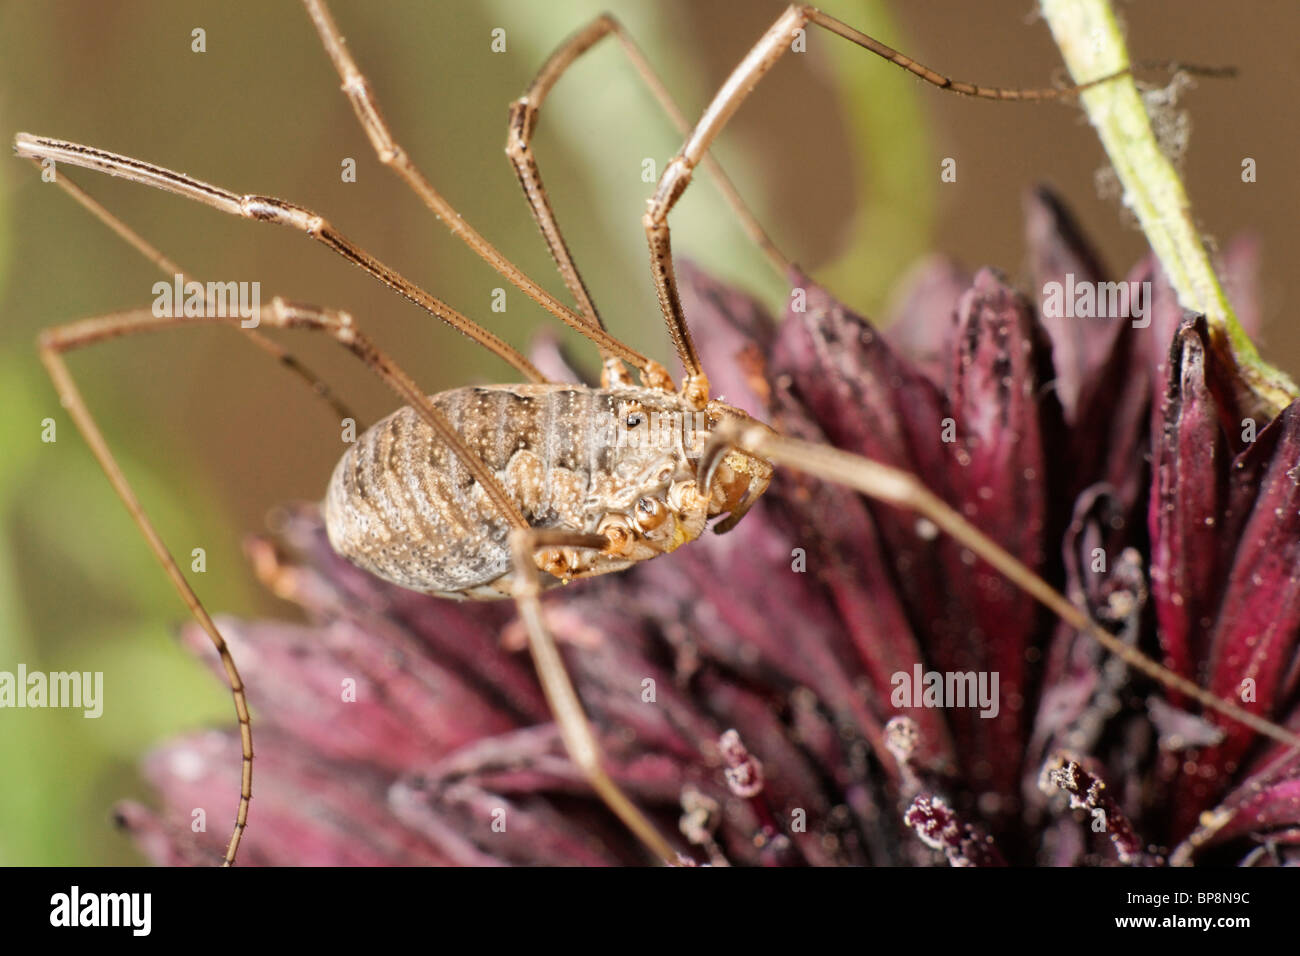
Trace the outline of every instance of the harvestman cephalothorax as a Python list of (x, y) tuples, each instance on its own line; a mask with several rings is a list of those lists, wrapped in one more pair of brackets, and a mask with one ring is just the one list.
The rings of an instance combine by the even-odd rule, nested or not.
[[(361, 249), (315, 212), (275, 198), (233, 192), (148, 163), (70, 142), (20, 133), (14, 143), (19, 157), (96, 170), (185, 196), (232, 215), (289, 226), (332, 249), (413, 303), (477, 341), (514, 367), (529, 384), (456, 389), (429, 397), (341, 311), (274, 299), (257, 313), (257, 327), (311, 329), (330, 335), (398, 393), (405, 406), (364, 433), (339, 462), (325, 499), (325, 519), (334, 548), (361, 566), (400, 585), (442, 596), (515, 599), (541, 682), (569, 753), (604, 802), (660, 860), (673, 864), (677, 851), (603, 769), (600, 750), (541, 611), (539, 595), (545, 585), (615, 571), (698, 538), (711, 518), (726, 515), (714, 530), (729, 531), (766, 488), (775, 466), (787, 466), (924, 516), (1079, 631), (1085, 631), (1130, 666), (1267, 737), (1300, 746), (1297, 736), (1168, 670), (1114, 637), (921, 484), (913, 475), (831, 448), (787, 438), (712, 396), (683, 312), (674, 273), (668, 217), (700, 164), (708, 169), (747, 232), (784, 279), (791, 265), (763, 232), (707, 149), (758, 82), (808, 27), (825, 29), (946, 90), (985, 99), (1034, 100), (1071, 98), (1085, 86), (1020, 91), (953, 81), (812, 7), (791, 5), (743, 58), (692, 128), (637, 47), (613, 17), (602, 16), (567, 39), (510, 109), (507, 152), (577, 311), (560, 302), (516, 268), (434, 189), (398, 144), (322, 0), (303, 2), (380, 162), (394, 170), (442, 222), (508, 281), (595, 344), (603, 360), (601, 388), (551, 383), (518, 351)], [(543, 100), (569, 65), (605, 37), (612, 37), (684, 135), (685, 143), (665, 169), (642, 217), (659, 304), (685, 374), (679, 390), (664, 369), (608, 333), (557, 225), (530, 144)], [(236, 665), (218, 629), (162, 541), (120, 469), (66, 368), (62, 353), (115, 337), (201, 323), (239, 324), (239, 317), (158, 316), (146, 308), (80, 320), (46, 330), (39, 338), (40, 355), (63, 402), (183, 600), (214, 643), (232, 688), (243, 748), (238, 816), (223, 862), (234, 863), (252, 796), (253, 745), (248, 703)], [(192, 278), (60, 173), (55, 181), (168, 275)], [(656, 415), (699, 423), (699, 446), (621, 441)], [(316, 376), (254, 327), (241, 333), (293, 370), (341, 415), (348, 411)], [(385, 473), (418, 471), (419, 491), (393, 495)]]

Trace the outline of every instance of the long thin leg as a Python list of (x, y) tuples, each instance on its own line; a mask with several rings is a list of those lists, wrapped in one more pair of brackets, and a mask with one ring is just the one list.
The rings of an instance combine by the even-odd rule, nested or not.
[(677, 865), (677, 853), (651, 822), (622, 791), (604, 768), (598, 742), (544, 619), (539, 598), (540, 584), (535, 556), (539, 548), (551, 546), (603, 549), (609, 543), (604, 536), (576, 534), (534, 529), (514, 531), (510, 539), (516, 577), (515, 598), (529, 640), (530, 650), (547, 700), (570, 756), (603, 801), (652, 853), (669, 865)]
[(881, 502), (913, 511), (925, 517), (1075, 629), (1087, 633), (1126, 664), (1216, 712), (1290, 747), (1300, 747), (1300, 735), (1212, 694), (1195, 683), (1169, 670), (1100, 627), (1086, 614), (925, 487), (914, 475), (834, 448), (780, 436), (765, 427), (746, 426), (728, 418), (716, 428), (700, 465), (702, 475), (725, 447), (735, 447), (769, 461), (852, 488)]
[(1028, 90), (981, 86), (952, 79), (925, 66), (809, 5), (791, 4), (737, 66), (714, 97), (682, 147), (666, 167), (648, 204), (643, 220), (650, 251), (651, 266), (660, 305), (676, 350), (686, 371), (682, 394), (700, 401), (707, 400), (707, 381), (682, 310), (673, 267), (668, 214), (687, 188), (695, 167), (702, 161), (712, 141), (766, 73), (790, 47), (797, 33), (810, 24), (819, 26), (895, 64), (939, 88), (974, 97), (1001, 100), (1044, 100), (1074, 97), (1081, 91), (1115, 77), (1106, 77), (1078, 86)]
[[(229, 681), (240, 731), (242, 759), (240, 795), (235, 824), (223, 861), (225, 867), (234, 863), (247, 821), (252, 792), (253, 751), (251, 721), (243, 682), (226, 642), (154, 527), (113, 455), (63, 360), (62, 353), (95, 340), (80, 333), (90, 328), (82, 323), (72, 323), (43, 331), (39, 339), (39, 352), (62, 404), (87, 442), (94, 456), (188, 609), (208, 635), (218, 654)], [(111, 324), (112, 316), (89, 322)]]
[[(184, 270), (79, 187), (63, 173), (59, 173), (54, 180), (60, 188), (169, 277), (180, 275), (183, 282), (195, 281), (204, 284)], [(332, 390), (320, 377), (279, 344), (254, 329), (241, 327), (240, 331), (255, 345), (301, 379), (310, 390), (328, 405), (338, 420), (352, 419), (358, 432), (366, 430), (364, 423)]]
[(18, 155), (39, 161), (49, 159), (62, 163), (107, 173), (193, 199), (220, 211), (250, 220), (270, 222), (290, 227), (325, 245), (428, 313), (441, 319), (512, 365), (531, 381), (546, 382), (545, 377), (520, 353), (495, 335), (422, 289), (347, 239), (322, 217), (310, 210), (276, 198), (249, 194), (241, 195), (159, 166), (84, 145), (22, 133), (15, 135), (15, 150)]
[[(556, 219), (532, 152), (531, 143), (543, 102), (555, 84), (574, 62), (606, 36), (613, 36), (641, 78), (682, 136), (689, 135), (690, 126), (663, 83), (622, 25), (611, 14), (602, 14), (563, 42), (543, 65), (526, 91), (510, 108), (506, 151), (527, 198), (534, 217), (567, 288), (589, 324), (604, 330), (604, 324), (568, 248)], [(765, 255), (783, 281), (791, 266), (762, 228), (716, 160), (706, 152), (703, 161), (745, 231)], [(606, 370), (611, 368), (611, 355), (602, 349)]]
[[(63, 360), (63, 353), (111, 338), (177, 326), (220, 323), (239, 325), (239, 317), (158, 317), (149, 308), (71, 322), (42, 332), (38, 341), (39, 352), (62, 402), (178, 593), (211, 640), (228, 676), (240, 729), (243, 770), (236, 821), (223, 864), (233, 864), (246, 823), (251, 795), (253, 754), (251, 723), (242, 679), (222, 635), (166, 547), (111, 452)], [(464, 463), (498, 509), (515, 529), (529, 527), (490, 471), (465, 444), (448, 421), (393, 361), (361, 335), (348, 314), (291, 304), (277, 297), (269, 306), (260, 308), (259, 321), (270, 327), (315, 329), (327, 332), (375, 372), (423, 417)]]
[[(469, 447), (450, 422), (397, 363), (362, 334), (347, 312), (294, 303), (275, 297), (270, 304), (259, 309), (259, 324), (281, 329), (298, 328), (324, 331), (360, 360), (377, 375), (437, 433), (439, 438), (457, 455), (500, 513), (515, 529), (529, 527), (495, 476)], [(158, 316), (144, 309), (76, 321), (47, 330), (40, 336), (39, 345), (43, 357), (123, 335), (189, 325), (240, 324), (239, 316)]]
[(348, 98), (381, 163), (393, 169), (448, 228), (504, 278), (554, 315), (595, 343), (604, 355), (614, 356), (641, 370), (647, 385), (672, 388), (671, 381), (663, 368), (610, 335), (599, 325), (592, 325), (589, 320), (567, 308), (513, 264), (463, 218), (432, 186), (393, 137), (367, 81), (349, 52), (339, 28), (322, 0), (304, 0), (304, 4), (324, 47), (342, 82), (341, 88)]

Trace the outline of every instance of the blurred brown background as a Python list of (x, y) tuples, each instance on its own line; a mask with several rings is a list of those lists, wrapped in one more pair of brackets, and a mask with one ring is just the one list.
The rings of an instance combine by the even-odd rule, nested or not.
[[(31, 344), (39, 327), (152, 302), (153, 269), (22, 162), (0, 163), (0, 401), (7, 460), (0, 464), (6, 551), (0, 557), (0, 668), (104, 669), (110, 697), (100, 722), (54, 712), (0, 715), (0, 862), (103, 862), (135, 859), (104, 823), (114, 797), (144, 793), (133, 768), (147, 743), (203, 722), (228, 720), (229, 699), (167, 639), (182, 612), (45, 383)], [(273, 194), (313, 208), (388, 263), (525, 348), (537, 330), (557, 325), (511, 289), (505, 316), (490, 312), (491, 290), (505, 283), (449, 235), (375, 158), (298, 3), (151, 2), (0, 4), (0, 129), (62, 136), (167, 165), (237, 191)], [(857, 308), (879, 312), (889, 286), (916, 255), (933, 249), (1022, 276), (1021, 195), (1028, 185), (1047, 180), (1067, 198), (1114, 273), (1124, 273), (1146, 248), (1114, 201), (1098, 199), (1093, 176), (1104, 160), (1095, 136), (1074, 107), (981, 103), (941, 93), (841, 41), (812, 32), (807, 55), (786, 57), (721, 138), (718, 154), (783, 249)], [(506, 107), (561, 38), (605, 8), (615, 12), (636, 36), (689, 116), (696, 116), (728, 71), (783, 7), (779, 2), (584, 0), (361, 4), (337, 0), (332, 7), (401, 144), (467, 219), (556, 294), (563, 294), (503, 153)], [(205, 546), (209, 569), (196, 583), (211, 608), (238, 613), (287, 613), (252, 582), (238, 544), (277, 501), (318, 497), (342, 448), (336, 424), (293, 380), (227, 330), (190, 330), (111, 343), (72, 357), (69, 364), (176, 553)], [(1300, 293), (1294, 258), (1297, 6), (1259, 3), (1229, 7), (1206, 0), (1150, 0), (1121, 4), (1134, 57), (1240, 66), (1236, 81), (1202, 81), (1183, 101), (1194, 120), (1185, 178), (1203, 230), (1221, 243), (1246, 230), (1263, 239), (1264, 353), (1293, 374), (1300, 373), (1300, 334), (1285, 305)], [(644, 261), (642, 159), (666, 160), (681, 142), (613, 47), (601, 45), (562, 81), (543, 112), (536, 150), (562, 225), (612, 330), (665, 361), (670, 357)], [(81, 172), (72, 177), (199, 278), (261, 281), (264, 298), (275, 294), (348, 309), (431, 391), (511, 375), (508, 368), (300, 235), (234, 219), (159, 192)], [(1048, 86), (1061, 62), (1030, 0), (909, 3), (827, 0), (826, 10), (954, 77), (997, 85)], [(673, 218), (675, 248), (780, 305), (782, 293), (702, 175)], [(282, 338), (371, 422), (393, 408), (389, 393), (335, 347), (302, 334)], [(39, 443), (39, 421), (58, 417), (59, 443)], [(942, 158), (958, 160), (958, 183), (938, 183)], [(1259, 183), (1240, 183), (1242, 157), (1257, 159)], [(492, 28), (506, 29), (507, 53), (490, 52)], [(357, 159), (358, 182), (340, 181), (343, 158)], [(206, 53), (190, 52), (193, 28), (206, 29)]]

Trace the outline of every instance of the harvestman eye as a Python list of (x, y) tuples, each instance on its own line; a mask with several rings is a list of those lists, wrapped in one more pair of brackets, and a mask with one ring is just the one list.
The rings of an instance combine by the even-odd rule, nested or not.
[[(626, 511), (585, 489), (612, 477), (572, 463), (596, 458), (572, 453), (558, 462), (556, 434), (574, 435), (576, 409), (628, 407), (653, 390), (655, 405), (684, 420), (707, 409), (716, 422), (706, 454), (660, 469), (661, 481), (734, 452), (736, 472), (750, 477), (747, 487), (724, 490), (725, 502), (702, 496), (672, 512), (649, 489), (633, 488), (639, 516), (656, 523), (672, 514), (682, 535), (656, 545), (668, 551), (703, 532), (709, 518), (728, 511), (733, 525), (781, 465), (855, 489), (886, 504), (915, 511), (1001, 572), (1078, 631), (1087, 633), (1130, 666), (1259, 733), (1295, 746), (1297, 736), (1173, 673), (1110, 634), (908, 473), (825, 446), (790, 439), (711, 396), (676, 289), (668, 216), (700, 165), (708, 169), (744, 228), (784, 282), (792, 265), (765, 234), (707, 149), (731, 116), (807, 25), (825, 29), (950, 92), (996, 100), (1066, 99), (1128, 71), (1073, 87), (1028, 91), (978, 86), (945, 77), (812, 7), (787, 8), (736, 68), (692, 129), (685, 123), (661, 82), (617, 20), (603, 15), (571, 37), (546, 62), (524, 95), (511, 106), (507, 153), (577, 310), (566, 307), (511, 263), (440, 196), (397, 143), (329, 12), (320, 0), (303, 2), (380, 162), (392, 167), (437, 217), (505, 279), (594, 343), (603, 359), (601, 389), (552, 383), (517, 350), (353, 244), (316, 213), (282, 200), (233, 192), (144, 162), (59, 140), (18, 133), (14, 148), (21, 157), (92, 169), (179, 194), (234, 216), (288, 226), (322, 243), (412, 303), (475, 339), (518, 371), (529, 383), (448, 390), (432, 397), (366, 338), (346, 312), (275, 299), (258, 314), (264, 328), (316, 330), (330, 336), (393, 389), (405, 404), (350, 445), (330, 482), (324, 508), (332, 545), (353, 563), (403, 586), (442, 596), (515, 599), (539, 676), (568, 753), (601, 799), (658, 859), (673, 865), (679, 852), (606, 772), (598, 743), (541, 612), (539, 568), (563, 559), (564, 574), (577, 578), (621, 570), (630, 562), (619, 553), (629, 538)], [(643, 218), (658, 301), (685, 375), (679, 392), (663, 368), (608, 333), (562, 237), (530, 147), (541, 103), (568, 66), (605, 36), (612, 36), (687, 140), (665, 168)], [(133, 493), (66, 367), (62, 353), (107, 339), (186, 325), (224, 323), (239, 327), (240, 316), (160, 317), (143, 308), (49, 328), (40, 336), (40, 354), (66, 408), (178, 591), (217, 649), (230, 683), (239, 725), (243, 763), (238, 813), (224, 862), (233, 863), (246, 824), (252, 792), (253, 745), (248, 700), (229, 648)], [(536, 526), (516, 506), (505, 462), (484, 458), (526, 448), (551, 472), (568, 471), (572, 481), (545, 485), (584, 488), (581, 508), (536, 507)], [(55, 182), (171, 277), (181, 270), (60, 173)], [(280, 347), (247, 327), (239, 331), (299, 375), (338, 411), (332, 392)], [(453, 516), (481, 513), (486, 505), (502, 519), (467, 531)], [(423, 455), (386, 454), (404, 440), (431, 451)], [(418, 539), (383, 524), (389, 515), (423, 532)], [(640, 410), (626, 415), (626, 427), (639, 428), (648, 418)], [(640, 371), (642, 384), (636, 388), (624, 363)], [(649, 543), (637, 561), (660, 554)], [(508, 441), (484, 441), (504, 428)], [(418, 457), (428, 471), (409, 475)], [(554, 517), (578, 511), (581, 523)]]

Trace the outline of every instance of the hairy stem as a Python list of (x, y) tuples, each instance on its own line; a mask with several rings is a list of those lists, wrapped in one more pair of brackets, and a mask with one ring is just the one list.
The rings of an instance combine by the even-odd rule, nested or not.
[[(1125, 204), (1133, 211), (1184, 308), (1205, 315), (1213, 336), (1240, 369), (1243, 405), (1271, 418), (1300, 394), (1290, 377), (1265, 362), (1238, 321), (1219, 282), (1191, 214), (1189, 200), (1176, 170), (1161, 151), (1131, 74), (1084, 91), (1080, 98), (1122, 184)], [(1122, 32), (1109, 0), (1040, 0), (1040, 7), (1075, 82), (1082, 83), (1126, 69), (1130, 62)]]

